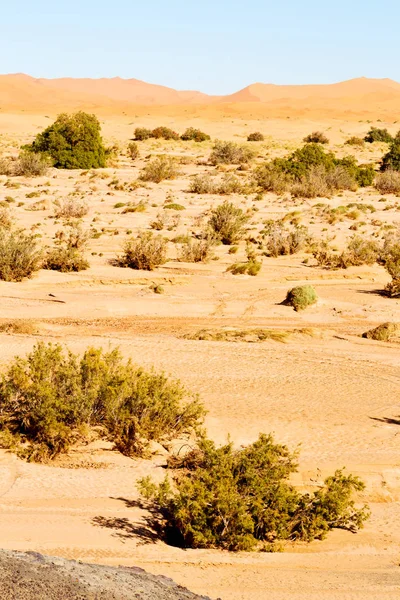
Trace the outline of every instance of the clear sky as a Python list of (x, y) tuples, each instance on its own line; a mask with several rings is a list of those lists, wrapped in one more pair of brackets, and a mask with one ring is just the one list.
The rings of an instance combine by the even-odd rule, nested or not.
[(241, 0), (48, 0), (3, 0), (1, 13), (2, 25), (0, 39), (1, 73), (23, 72), (38, 77), (131, 77), (180, 89), (198, 89), (207, 93), (224, 94), (234, 92), (253, 82), (276, 83), (328, 83), (361, 76), (374, 77), (388, 77), (400, 81), (400, 0)]

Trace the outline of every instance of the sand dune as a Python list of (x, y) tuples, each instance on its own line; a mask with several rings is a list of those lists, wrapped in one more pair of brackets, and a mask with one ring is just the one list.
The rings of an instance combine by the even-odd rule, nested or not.
[(187, 111), (187, 107), (197, 108), (199, 113), (215, 117), (224, 114), (248, 115), (250, 111), (260, 116), (303, 116), (315, 117), (323, 112), (325, 117), (337, 117), (345, 115), (351, 117), (371, 116), (376, 118), (384, 116), (389, 120), (397, 118), (400, 95), (400, 84), (390, 79), (374, 79), (360, 78), (327, 85), (280, 85), (256, 83), (230, 95), (222, 96), (212, 96), (196, 91), (180, 91), (134, 79), (111, 78), (91, 79), (62, 78), (58, 79), (38, 79), (22, 74), (0, 75), (0, 110), (4, 112), (12, 110), (31, 112), (72, 110), (83, 109), (118, 114), (137, 108), (162, 107), (166, 113)]

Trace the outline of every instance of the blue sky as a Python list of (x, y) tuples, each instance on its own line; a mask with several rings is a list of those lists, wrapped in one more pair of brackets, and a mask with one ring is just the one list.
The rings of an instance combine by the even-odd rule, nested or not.
[(23, 72), (38, 77), (132, 77), (180, 89), (197, 89), (209, 93), (222, 94), (234, 92), (253, 82), (278, 83), (328, 83), (359, 76), (400, 78), (398, 22), (400, 18), (400, 3), (396, 0), (332, 0), (328, 2), (321, 0), (149, 0), (145, 1), (129, 0), (21, 0), (17, 3), (6, 1), (2, 7), (2, 30), (0, 38), (1, 73)]

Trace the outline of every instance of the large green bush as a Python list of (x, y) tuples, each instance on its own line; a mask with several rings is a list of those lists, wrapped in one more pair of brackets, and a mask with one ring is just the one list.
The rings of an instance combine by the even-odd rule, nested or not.
[(66, 350), (60, 345), (45, 344), (41, 342), (35, 346), (32, 352), (25, 358), (16, 357), (0, 379), (0, 427), (2, 443), (29, 459), (36, 460), (52, 458), (86, 435), (93, 427), (101, 437), (111, 439), (120, 451), (129, 456), (146, 454), (150, 440), (163, 441), (194, 430), (201, 421), (204, 411), (197, 398), (189, 395), (178, 381), (170, 380), (164, 375), (145, 371), (129, 362), (123, 362), (118, 350), (104, 352), (100, 349), (90, 348), (80, 357)]
[(37, 136), (33, 143), (26, 148), (31, 152), (45, 154), (51, 157), (55, 167), (69, 169), (88, 169), (105, 167), (107, 152), (102, 142), (100, 124), (96, 116), (81, 112), (70, 115), (64, 113), (59, 115), (55, 122)]
[(162, 531), (167, 541), (191, 548), (220, 548), (231, 550), (274, 549), (274, 543), (280, 540), (298, 540), (307, 541), (324, 538), (330, 530), (336, 527), (356, 532), (363, 524), (369, 514), (367, 508), (356, 508), (351, 495), (364, 489), (364, 485), (359, 478), (337, 471), (330, 477), (313, 493), (300, 494), (289, 481), (289, 477), (297, 471), (297, 455), (289, 451), (287, 447), (274, 443), (271, 436), (261, 435), (256, 442), (236, 451), (231, 443), (217, 449), (212, 441), (203, 440), (198, 448), (181, 459), (170, 461), (171, 466), (184, 468), (174, 470), (173, 487), (168, 477), (158, 487), (147, 477), (140, 482), (140, 491), (153, 502), (153, 509), (163, 526)]

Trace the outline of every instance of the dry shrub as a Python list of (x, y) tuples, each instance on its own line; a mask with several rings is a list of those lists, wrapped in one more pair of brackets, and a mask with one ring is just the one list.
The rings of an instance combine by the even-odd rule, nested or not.
[(346, 140), (345, 144), (347, 145), (359, 147), (363, 147), (365, 146), (365, 142), (364, 139), (356, 136), (353, 136)]
[(63, 230), (61, 230), (56, 233), (57, 242), (55, 247), (48, 252), (42, 268), (63, 272), (78, 272), (89, 268), (89, 263), (85, 258), (84, 254), (89, 238), (89, 232), (84, 230), (79, 222), (71, 224)]
[(342, 260), (344, 268), (351, 266), (371, 265), (378, 261), (380, 253), (380, 247), (376, 241), (359, 236), (353, 236), (350, 240), (345, 250), (342, 255)]
[(164, 229), (170, 231), (174, 230), (179, 224), (180, 220), (180, 215), (172, 214), (168, 213), (167, 211), (163, 211), (158, 213), (155, 219), (150, 223), (150, 227), (155, 230), (160, 231)]
[(267, 256), (277, 257), (283, 255), (291, 255), (301, 251), (309, 244), (310, 238), (307, 229), (303, 226), (296, 225), (291, 228), (286, 228), (281, 221), (270, 223), (266, 228), (262, 240), (262, 249)]
[(0, 210), (0, 228), (3, 228), (8, 230), (12, 228), (14, 221), (14, 217), (12, 212), (10, 208), (6, 207), (1, 207)]
[(342, 166), (337, 166), (331, 170), (326, 172), (326, 182), (329, 188), (331, 188), (332, 192), (348, 190), (352, 191), (356, 191), (358, 187), (356, 180), (354, 178), (346, 168)]
[(56, 218), (71, 219), (79, 219), (88, 214), (89, 208), (86, 202), (72, 198), (66, 198), (62, 200), (54, 202), (56, 206), (55, 215)]
[(291, 181), (287, 174), (284, 173), (275, 169), (269, 164), (264, 164), (257, 168), (254, 173), (254, 178), (255, 182), (263, 191), (275, 193), (279, 195), (290, 189)]
[(189, 186), (188, 192), (198, 194), (212, 194), (216, 193), (216, 186), (213, 178), (208, 174), (204, 174), (202, 175), (195, 175), (191, 180)]
[(207, 141), (211, 139), (209, 135), (205, 133), (198, 129), (192, 128), (194, 127), (190, 127), (181, 135), (181, 139), (184, 141), (189, 141), (202, 142)]
[(152, 232), (140, 232), (136, 238), (130, 238), (124, 243), (123, 254), (117, 261), (118, 266), (127, 267), (138, 270), (146, 270), (151, 271), (166, 262), (166, 254), (167, 242), (161, 235), (154, 236)]
[(143, 128), (137, 127), (134, 132), (135, 140), (140, 141), (144, 141), (153, 137), (152, 130), (145, 128), (141, 127)]
[(384, 341), (399, 340), (400, 336), (400, 323), (386, 322), (364, 333), (361, 337), (378, 341)]
[(262, 265), (257, 256), (256, 252), (253, 247), (248, 243), (246, 249), (247, 261), (245, 262), (231, 264), (227, 269), (227, 272), (231, 272), (233, 275), (246, 274), (252, 276), (256, 276), (260, 272)]
[(212, 210), (208, 225), (213, 234), (224, 244), (229, 245), (233, 244), (241, 239), (245, 232), (245, 226), (248, 221), (248, 216), (244, 214), (242, 209), (225, 200), (223, 203)]
[(319, 131), (315, 131), (310, 134), (302, 140), (306, 143), (311, 143), (328, 144), (329, 140), (324, 133)]
[(260, 142), (265, 140), (264, 135), (260, 132), (253, 132), (248, 135), (247, 141), (250, 142)]
[(30, 152), (24, 151), (20, 153), (18, 158), (6, 157), (0, 158), (0, 175), (33, 177), (46, 175), (51, 164), (50, 160), (45, 156), (41, 154), (37, 154)]
[(400, 297), (400, 230), (398, 229), (390, 233), (385, 239), (379, 260), (380, 264), (382, 264), (392, 278), (392, 280), (385, 288), (386, 293), (391, 297)]
[(10, 334), (33, 335), (38, 334), (39, 330), (35, 322), (31, 320), (25, 319), (16, 319), (0, 323), (0, 332)]
[(291, 193), (294, 197), (306, 198), (325, 197), (330, 197), (332, 194), (332, 189), (327, 180), (327, 173), (325, 167), (311, 167), (310, 171), (299, 182), (292, 184), (290, 189)]
[(210, 163), (214, 165), (223, 164), (246, 164), (252, 161), (255, 156), (254, 150), (244, 145), (240, 145), (233, 142), (216, 140), (212, 152), (209, 159)]
[(317, 302), (318, 298), (314, 288), (310, 285), (304, 285), (302, 286), (298, 286), (288, 291), (284, 304), (293, 307), (296, 312), (303, 310), (309, 306), (313, 305)]
[(196, 263), (201, 262), (208, 262), (212, 257), (212, 250), (214, 243), (211, 237), (206, 237), (199, 239), (190, 238), (184, 241), (179, 251), (178, 256), (179, 261)]
[(180, 173), (177, 164), (177, 162), (174, 158), (163, 155), (156, 158), (149, 162), (143, 170), (139, 178), (144, 181), (150, 181), (155, 183), (159, 183), (164, 180), (171, 180), (176, 178)]
[(400, 194), (400, 171), (388, 170), (381, 173), (376, 177), (375, 184), (376, 189), (382, 194)]
[(139, 148), (138, 144), (134, 142), (130, 142), (128, 145), (127, 149), (127, 153), (128, 155), (133, 161), (139, 158), (140, 155)]
[(0, 227), (0, 280), (18, 282), (30, 277), (41, 268), (42, 260), (42, 251), (38, 246), (37, 241), (34, 235), (27, 234), (22, 230), (7, 230)]

